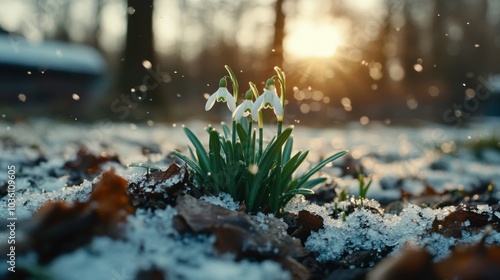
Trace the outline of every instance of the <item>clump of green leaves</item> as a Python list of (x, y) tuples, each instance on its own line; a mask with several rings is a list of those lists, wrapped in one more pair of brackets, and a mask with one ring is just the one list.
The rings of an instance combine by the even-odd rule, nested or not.
[(367, 184), (365, 181), (364, 175), (360, 173), (358, 174), (359, 190), (359, 198), (361, 202), (361, 206), (363, 206), (363, 201), (366, 197), (368, 191), (372, 182), (372, 180), (370, 180)]
[[(214, 194), (221, 192), (229, 193), (235, 200), (244, 202), (249, 212), (262, 211), (266, 212), (279, 213), (288, 202), (297, 194), (313, 194), (312, 188), (326, 180), (326, 178), (313, 176), (325, 166), (348, 152), (341, 151), (325, 159), (303, 174), (297, 175), (296, 171), (305, 160), (309, 151), (299, 151), (293, 154), (293, 147), (292, 126), (283, 129), (283, 120), (285, 112), (286, 81), (284, 72), (275, 66), (276, 75), (267, 80), (264, 92), (260, 95), (254, 83), (250, 83), (242, 103), (237, 107), (239, 85), (234, 73), (229, 67), (225, 66), (229, 75), (222, 78), (219, 83), (219, 88), (207, 101), (206, 110), (211, 109), (215, 102), (226, 102), (229, 108), (233, 113), (231, 129), (227, 124), (222, 123), (222, 132), (210, 126), (206, 130), (209, 138), (207, 151), (198, 138), (189, 128), (185, 127), (184, 131), (194, 148), (189, 147), (190, 157), (178, 152), (173, 152), (193, 170), (195, 181), (199, 187), (204, 188)], [(265, 148), (263, 134), (264, 124), (261, 109), (273, 109), (277, 119), (276, 133)], [(227, 88), (226, 78), (231, 79), (233, 92), (231, 96)], [(275, 79), (279, 82), (280, 96), (278, 96), (275, 84)], [(257, 122), (259, 128), (253, 129), (253, 121)]]
[[(342, 220), (345, 221), (347, 214), (349, 208), (350, 208), (352, 212), (352, 209), (359, 206), (364, 208), (364, 200), (366, 199), (367, 193), (370, 187), (373, 180), (371, 179), (366, 183), (364, 175), (358, 170), (358, 174), (357, 178), (359, 185), (359, 195), (357, 199), (354, 195), (350, 196), (347, 190), (347, 188), (343, 188), (337, 191), (337, 197), (334, 198), (333, 203), (334, 214), (333, 215), (335, 218), (342, 217)], [(346, 201), (349, 206), (346, 208)]]

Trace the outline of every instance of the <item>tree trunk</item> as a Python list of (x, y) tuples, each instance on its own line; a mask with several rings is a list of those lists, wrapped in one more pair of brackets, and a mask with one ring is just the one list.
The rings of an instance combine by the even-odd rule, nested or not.
[(283, 9), (284, 0), (276, 0), (275, 9), (275, 14), (276, 16), (274, 26), (274, 31), (273, 50), (269, 56), (270, 72), (274, 66), (282, 67), (284, 58), (283, 57), (283, 42), (285, 34), (285, 15)]
[[(143, 118), (139, 114), (148, 111), (154, 106), (162, 105), (163, 101), (159, 93), (159, 88), (161, 81), (161, 73), (159, 73), (159, 66), (155, 57), (153, 31), (153, 4), (154, 0), (127, 0), (128, 10), (127, 30), (124, 54), (122, 60), (121, 71), (118, 88), (121, 94), (130, 95), (130, 99), (135, 112), (133, 112), (136, 118)], [(145, 110), (138, 110), (140, 108)]]

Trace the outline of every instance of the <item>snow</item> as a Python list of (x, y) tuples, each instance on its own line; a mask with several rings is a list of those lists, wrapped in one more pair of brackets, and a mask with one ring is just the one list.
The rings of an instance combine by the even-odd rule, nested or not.
[(219, 195), (217, 196), (202, 196), (200, 199), (225, 208), (227, 209), (234, 210), (234, 211), (238, 210), (240, 206), (238, 202), (235, 202), (229, 194), (225, 193), (219, 193)]
[(325, 228), (321, 230), (317, 233), (313, 233), (306, 243), (306, 248), (320, 253), (318, 260), (323, 261), (339, 259), (345, 253), (352, 254), (354, 250), (375, 250), (379, 252), (387, 246), (395, 246), (401, 243), (401, 240), (409, 240), (409, 235), (413, 236), (422, 230), (421, 226), (428, 224), (420, 219), (418, 220), (406, 219), (406, 215), (411, 215), (415, 210), (413, 205), (404, 210), (401, 216), (381, 216), (363, 208), (358, 209), (346, 217), (346, 221), (330, 219), (325, 222)]
[[(485, 181), (500, 186), (499, 153), (488, 149), (484, 160), (479, 160), (466, 151), (444, 153), (440, 147), (444, 143), (464, 141), (468, 135), (487, 137), (499, 133), (498, 120), (488, 120), (458, 130), (436, 125), (408, 128), (377, 125), (362, 126), (355, 124), (340, 128), (319, 129), (296, 126), (294, 130), (295, 149), (310, 149), (309, 163), (344, 149), (349, 149), (353, 159), (361, 162), (373, 182), (362, 208), (358, 199), (318, 206), (297, 195), (284, 209), (295, 214), (304, 209), (323, 217), (324, 229), (312, 233), (306, 242), (306, 249), (317, 252), (319, 261), (337, 260), (343, 256), (361, 250), (383, 251), (389, 247), (395, 253), (407, 243), (425, 246), (439, 259), (445, 257), (456, 243), (473, 243), (485, 235), (481, 232), (473, 234), (464, 232), (461, 240), (429, 232), (434, 219), (443, 220), (455, 207), (432, 209), (401, 203), (399, 211), (384, 211), (375, 199), (400, 199), (400, 188), (415, 195), (419, 194), (427, 184), (437, 191), (463, 189), (467, 190)], [(67, 160), (72, 160), (81, 145), (85, 145), (90, 152), (96, 154), (103, 152), (118, 156), (121, 163), (106, 163), (101, 169), (115, 168), (117, 174), (130, 181), (140, 181), (144, 175), (144, 168), (127, 168), (128, 163), (147, 163), (167, 168), (167, 155), (174, 149), (187, 151), (187, 139), (180, 125), (164, 125), (156, 123), (152, 126), (137, 124), (103, 122), (92, 124), (57, 123), (47, 120), (33, 120), (28, 122), (13, 124), (0, 120), (0, 166), (16, 165), (18, 171), (16, 181), (18, 195), (16, 214), (20, 222), (29, 218), (47, 201), (63, 200), (69, 202), (86, 200), (98, 178), (73, 186), (67, 184), (67, 176), (61, 168)], [(236, 261), (232, 255), (220, 255), (213, 250), (214, 237), (209, 235), (183, 237), (172, 228), (172, 220), (176, 212), (174, 208), (153, 211), (138, 210), (135, 216), (130, 216), (124, 230), (124, 239), (116, 240), (105, 237), (94, 238), (90, 245), (56, 258), (46, 269), (56, 279), (132, 279), (140, 269), (161, 268), (170, 279), (287, 279), (291, 276), (272, 260), (262, 262)], [(348, 190), (349, 195), (357, 197), (359, 185), (357, 179), (347, 176), (341, 177), (342, 171), (339, 167), (346, 159), (342, 158), (323, 171), (334, 183)], [(233, 210), (240, 207), (228, 194), (221, 193), (218, 197), (204, 196), (202, 200)], [(358, 205), (344, 220), (331, 218), (336, 206), (341, 211), (349, 205)], [(191, 122), (185, 125), (198, 135), (205, 135), (204, 122)], [(29, 254), (18, 261), (27, 266), (36, 264), (36, 258)], [(486, 239), (487, 243), (500, 244), (500, 234), (494, 231)], [(253, 218), (265, 229), (268, 215), (260, 214)], [(6, 219), (7, 211), (4, 197), (0, 206), (0, 219)], [(141, 153), (144, 146), (157, 147), (158, 151), (148, 155)], [(480, 213), (493, 211), (489, 205), (479, 205), (476, 211)], [(0, 172), (0, 186), (7, 181), (7, 172)], [(43, 156), (46, 161), (33, 165), (29, 163)], [(5, 240), (6, 232), (1, 232), (0, 240)], [(433, 163), (439, 163), (440, 168), (431, 167)], [(46, 175), (55, 170), (55, 177)], [(494, 195), (499, 196), (500, 192), (496, 187)], [(272, 131), (265, 131), (270, 139)], [(208, 139), (201, 137), (205, 145)], [(0, 269), (7, 271), (2, 263)]]
[[(130, 216), (125, 230), (126, 234), (123, 240), (114, 240), (107, 237), (97, 237), (87, 246), (57, 259), (50, 264), (47, 272), (56, 279), (67, 279), (71, 280), (88, 279), (133, 279), (139, 270), (152, 268), (152, 266), (162, 268), (168, 279), (236, 279), (289, 279), (289, 274), (281, 269), (280, 265), (271, 261), (266, 261), (259, 263), (244, 261), (235, 261), (233, 256), (228, 255), (218, 256), (210, 249), (214, 241), (210, 236), (200, 236), (193, 238), (187, 238), (180, 235), (172, 228), (172, 220), (176, 212), (173, 208), (169, 207), (164, 210), (149, 211), (139, 210), (135, 216)], [(35, 258), (27, 258), (20, 261), (26, 267), (37, 264)]]

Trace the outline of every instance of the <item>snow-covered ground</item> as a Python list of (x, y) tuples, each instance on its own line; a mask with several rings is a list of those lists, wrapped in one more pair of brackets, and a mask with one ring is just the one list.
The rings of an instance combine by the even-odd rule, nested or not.
[[(426, 186), (432, 186), (435, 191), (470, 190), (484, 183), (491, 183), (498, 187), (491, 193), (497, 200), (500, 196), (500, 154), (497, 149), (483, 149), (479, 158), (468, 146), (483, 140), (500, 139), (500, 119), (484, 119), (459, 129), (431, 124), (415, 127), (402, 127), (373, 123), (367, 126), (353, 123), (341, 128), (311, 128), (295, 125), (293, 136), (296, 149), (310, 150), (309, 163), (313, 163), (338, 151), (348, 149), (352, 161), (363, 166), (363, 172), (374, 180), (367, 196), (374, 199), (365, 203), (376, 209), (381, 208), (376, 200), (388, 201), (401, 199), (401, 190), (414, 195), (422, 193)], [(180, 124), (155, 124), (141, 125), (122, 123), (99, 122), (94, 124), (62, 123), (44, 120), (14, 124), (0, 121), (0, 187), (8, 181), (7, 166), (16, 166), (16, 215), (19, 225), (30, 219), (40, 206), (48, 201), (64, 200), (70, 202), (87, 200), (94, 182), (85, 180), (80, 185), (68, 185), (69, 179), (62, 169), (66, 162), (73, 160), (82, 145), (95, 155), (117, 155), (121, 163), (108, 162), (100, 166), (102, 170), (115, 169), (117, 174), (130, 182), (144, 176), (144, 169), (125, 167), (130, 163), (150, 163), (166, 169), (170, 150), (187, 151), (188, 142)], [(238, 261), (230, 254), (220, 255), (212, 249), (215, 239), (211, 236), (186, 237), (173, 229), (172, 222), (177, 210), (168, 207), (164, 210), (149, 211), (138, 210), (135, 215), (129, 216), (122, 239), (117, 240), (106, 237), (95, 237), (89, 245), (58, 257), (42, 269), (55, 279), (133, 279), (139, 270), (146, 270), (154, 266), (161, 269), (171, 279), (288, 279), (291, 275), (272, 259), (261, 262)], [(402, 211), (380, 215), (361, 207), (345, 219), (332, 219), (333, 203), (320, 206), (298, 197), (288, 205), (287, 210), (293, 213), (305, 209), (323, 217), (324, 229), (312, 233), (304, 247), (318, 253), (318, 261), (334, 260), (344, 254), (362, 250), (383, 250), (388, 247), (398, 250), (408, 241), (427, 247), (440, 259), (449, 253), (450, 246), (458, 242), (469, 243), (478, 241), (484, 234), (464, 234), (461, 240), (427, 233), (436, 217), (441, 218), (454, 210), (454, 206), (434, 209), (419, 207), (413, 204), (404, 205)], [(344, 171), (348, 156), (323, 169), (323, 174), (331, 178), (328, 183), (337, 185), (337, 189), (346, 189), (350, 195), (358, 196), (358, 181)], [(17, 267), (33, 267), (37, 262), (34, 253), (16, 258)], [(219, 198), (203, 199), (233, 210), (238, 205), (222, 194)], [(0, 219), (4, 225), (8, 216), (8, 196), (4, 196), (0, 205)], [(199, 121), (185, 124), (199, 136), (206, 134), (204, 130), (205, 123)], [(487, 242), (500, 244), (500, 234), (495, 232), (488, 237)], [(0, 242), (7, 243), (8, 232), (2, 227)], [(0, 273), (7, 273), (8, 263), (1, 262)], [(499, 214), (490, 208), (483, 207), (484, 212)], [(274, 132), (270, 130), (265, 133), (270, 139)], [(207, 142), (209, 137), (199, 137)], [(302, 170), (307, 170), (306, 163)]]

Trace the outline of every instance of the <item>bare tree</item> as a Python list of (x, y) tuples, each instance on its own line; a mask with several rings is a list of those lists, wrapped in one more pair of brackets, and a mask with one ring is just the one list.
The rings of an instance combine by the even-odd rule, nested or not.
[(274, 37), (273, 42), (273, 49), (270, 55), (269, 63), (271, 64), (269, 68), (270, 69), (275, 66), (282, 67), (283, 63), (283, 42), (285, 35), (285, 15), (283, 9), (283, 7), (285, 0), (276, 0), (275, 9)]
[[(158, 80), (159, 75), (154, 75), (150, 73), (157, 70), (157, 62), (154, 49), (153, 24), (153, 6), (154, 0), (127, 0), (128, 8), (127, 30), (126, 37), (124, 54), (122, 59), (121, 72), (118, 88), (122, 93), (130, 93), (133, 88), (132, 96), (136, 92), (135, 96), (141, 96), (141, 106), (151, 107), (152, 104), (159, 105), (163, 103), (160, 97), (159, 88), (160, 80)], [(140, 94), (136, 94), (139, 90)]]

